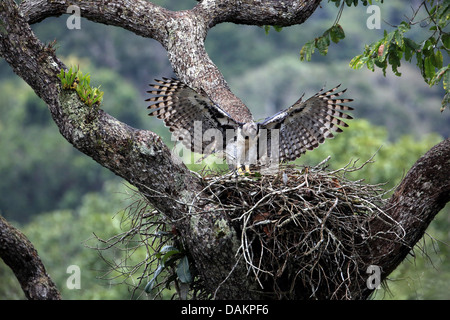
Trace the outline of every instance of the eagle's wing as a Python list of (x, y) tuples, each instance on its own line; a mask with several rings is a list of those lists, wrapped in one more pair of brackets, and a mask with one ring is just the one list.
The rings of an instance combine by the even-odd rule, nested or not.
[(153, 103), (147, 108), (151, 111), (149, 114), (163, 120), (166, 125), (177, 139), (181, 141), (190, 150), (198, 153), (207, 154), (219, 151), (225, 146), (226, 129), (234, 129), (237, 124), (229, 114), (215, 104), (205, 95), (197, 92), (178, 80), (163, 78), (163, 80), (154, 80), (158, 83), (149, 85), (153, 88), (147, 92), (156, 95), (146, 100)]
[(353, 99), (341, 99), (339, 98), (347, 89), (337, 92), (338, 86), (326, 92), (322, 89), (312, 97), (302, 103), (302, 97), (293, 105), (289, 108), (276, 114), (259, 124), (259, 129), (267, 129), (269, 140), (271, 129), (279, 129), (278, 133), (279, 137), (279, 161), (289, 161), (294, 160), (299, 157), (308, 150), (311, 150), (319, 146), (327, 138), (333, 138), (333, 132), (342, 132), (342, 129), (338, 126), (345, 127), (349, 126), (342, 119), (352, 119), (352, 117), (342, 111), (352, 110), (354, 109), (342, 104), (353, 101)]

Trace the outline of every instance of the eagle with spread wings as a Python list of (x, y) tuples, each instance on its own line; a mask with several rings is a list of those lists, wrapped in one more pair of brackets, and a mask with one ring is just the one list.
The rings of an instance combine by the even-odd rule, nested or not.
[(235, 120), (222, 108), (213, 102), (206, 94), (196, 91), (177, 79), (164, 78), (160, 80), (155, 80), (157, 84), (150, 84), (151, 88), (148, 92), (154, 96), (146, 100), (151, 102), (149, 115), (162, 119), (177, 140), (182, 142), (184, 146), (194, 152), (206, 155), (213, 154), (222, 154), (230, 168), (249, 171), (250, 165), (260, 168), (272, 168), (280, 163), (295, 160), (307, 151), (316, 148), (328, 138), (333, 138), (335, 133), (342, 132), (342, 127), (349, 126), (341, 119), (353, 119), (350, 115), (343, 112), (354, 109), (344, 104), (354, 99), (343, 99), (339, 97), (347, 90), (338, 91), (340, 85), (328, 91), (323, 89), (305, 101), (301, 98), (290, 107), (260, 122), (251, 122), (243, 123)]

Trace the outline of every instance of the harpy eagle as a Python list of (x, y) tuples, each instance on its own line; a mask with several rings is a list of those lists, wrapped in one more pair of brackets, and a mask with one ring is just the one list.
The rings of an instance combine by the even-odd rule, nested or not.
[(151, 102), (149, 115), (162, 119), (173, 135), (175, 139), (182, 142), (184, 146), (194, 152), (206, 155), (213, 154), (221, 154), (231, 169), (248, 170), (251, 164), (261, 169), (274, 169), (282, 162), (292, 161), (299, 157), (307, 151), (316, 148), (328, 138), (332, 138), (335, 133), (343, 132), (341, 128), (349, 126), (341, 119), (353, 119), (350, 115), (343, 112), (354, 109), (343, 104), (354, 100), (338, 98), (347, 90), (338, 91), (339, 86), (327, 91), (321, 90), (306, 101), (302, 101), (303, 96), (289, 108), (267, 118), (261, 122), (251, 122), (243, 123), (235, 120), (223, 109), (212, 101), (206, 94), (196, 91), (177, 79), (164, 78), (149, 86), (153, 89), (147, 92), (155, 96), (145, 100)]

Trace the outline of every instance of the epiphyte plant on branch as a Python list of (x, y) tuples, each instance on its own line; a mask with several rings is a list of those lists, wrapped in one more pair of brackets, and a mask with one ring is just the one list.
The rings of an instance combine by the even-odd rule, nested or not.
[(90, 82), (90, 76), (88, 72), (85, 76), (77, 66), (74, 70), (72, 67), (66, 71), (63, 68), (58, 76), (60, 78), (62, 87), (65, 90), (72, 90), (76, 91), (80, 99), (86, 104), (91, 107), (94, 106), (98, 107), (101, 103), (103, 98), (104, 92), (100, 91), (100, 87), (91, 87)]

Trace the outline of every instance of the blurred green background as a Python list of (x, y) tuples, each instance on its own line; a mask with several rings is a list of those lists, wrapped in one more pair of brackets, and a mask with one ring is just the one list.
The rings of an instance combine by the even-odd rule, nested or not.
[[(364, 50), (364, 46), (380, 38), (384, 29), (403, 20), (405, 14), (411, 14), (410, 2), (392, 0), (380, 5), (383, 22), (380, 30), (366, 29), (366, 7), (360, 6), (345, 9), (340, 20), (347, 37), (338, 44), (331, 44), (327, 57), (314, 54), (311, 62), (300, 62), (299, 51), (305, 42), (320, 35), (333, 24), (339, 9), (325, 1), (307, 22), (299, 26), (284, 28), (280, 33), (271, 28), (268, 34), (261, 27), (221, 24), (210, 30), (206, 43), (207, 51), (223, 73), (234, 93), (248, 105), (258, 120), (290, 106), (305, 92), (308, 98), (325, 85), (329, 87), (339, 84), (348, 89), (346, 96), (354, 99), (354, 119), (344, 133), (296, 161), (300, 164), (314, 165), (330, 155), (332, 168), (339, 168), (357, 159), (362, 163), (376, 153), (375, 162), (350, 177), (373, 183), (386, 183), (386, 190), (395, 187), (417, 159), (431, 147), (450, 135), (450, 110), (439, 111), (444, 92), (441, 86), (429, 87), (415, 66), (404, 62), (401, 67), (402, 77), (396, 77), (390, 71), (384, 78), (381, 71), (351, 70), (349, 61)], [(48, 271), (60, 290), (64, 299), (142, 299), (153, 298), (138, 291), (131, 296), (131, 290), (138, 280), (139, 271), (134, 273), (123, 266), (125, 275), (109, 271), (109, 265), (91, 246), (103, 245), (94, 238), (93, 234), (106, 239), (126, 230), (127, 224), (122, 220), (128, 206), (137, 201), (126, 183), (72, 147), (59, 133), (46, 106), (24, 82), (14, 74), (4, 59), (0, 61), (0, 214), (24, 232), (36, 247)], [(140, 37), (119, 28), (97, 24), (82, 19), (80, 31), (66, 28), (66, 16), (46, 20), (31, 27), (42, 41), (48, 43), (57, 40), (57, 53), (68, 66), (79, 65), (83, 72), (89, 72), (94, 86), (100, 85), (105, 94), (102, 106), (108, 113), (132, 126), (157, 132), (170, 145), (169, 131), (158, 120), (147, 116), (146, 90), (154, 78), (174, 76), (164, 49), (156, 41)], [(450, 225), (450, 209), (448, 205), (430, 225), (427, 234), (407, 260), (389, 277), (388, 290), (382, 289), (376, 292), (375, 299), (450, 299), (450, 265), (449, 261)], [(0, 299), (25, 299), (20, 286), (8, 267), (0, 260)], [(67, 267), (77, 264), (81, 270), (81, 289), (69, 289), (66, 283), (68, 276)], [(172, 10), (190, 9), (197, 3), (192, 0), (159, 0), (154, 2)], [(428, 29), (418, 25), (409, 35), (418, 41), (426, 39)], [(103, 253), (111, 260), (120, 262), (126, 253), (112, 249)], [(145, 259), (146, 251), (141, 247), (132, 255), (135, 262)], [(162, 297), (170, 298), (170, 291)]]

